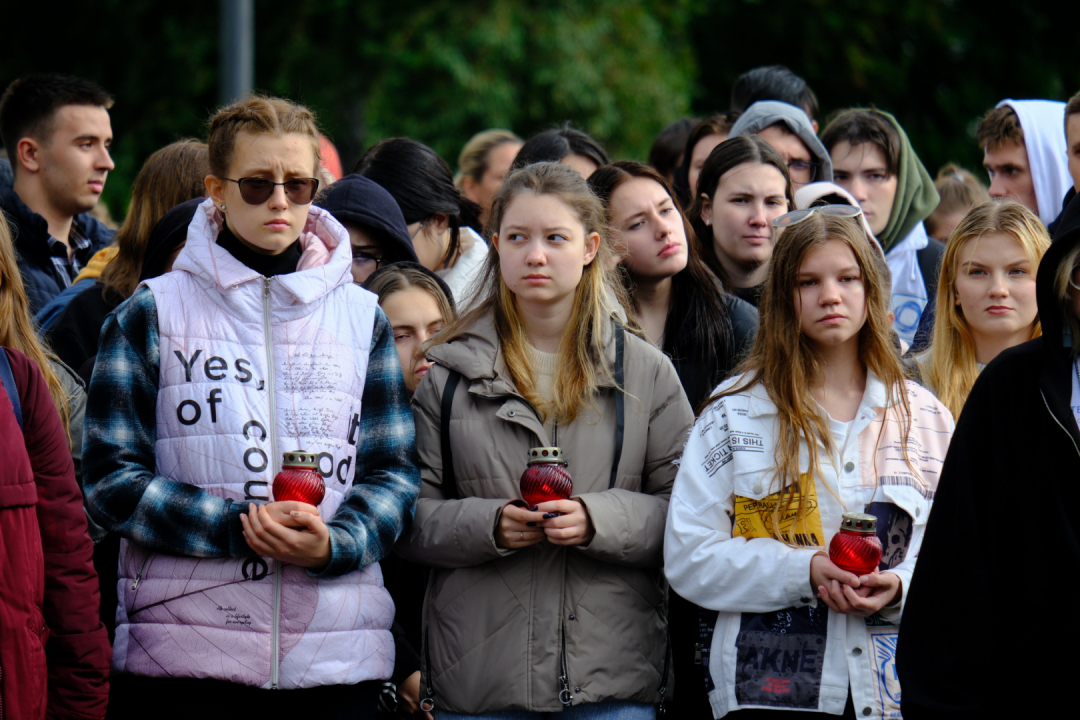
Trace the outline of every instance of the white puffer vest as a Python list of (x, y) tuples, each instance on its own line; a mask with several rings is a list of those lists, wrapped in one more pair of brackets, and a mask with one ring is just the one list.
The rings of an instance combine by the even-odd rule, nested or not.
[[(301, 240), (304, 251), (296, 273), (267, 279), (243, 265), (215, 242), (223, 219), (209, 199), (197, 211), (173, 272), (145, 283), (155, 295), (160, 339), (160, 375), (157, 409), (156, 474), (195, 485), (213, 495), (241, 503), (266, 501), (284, 452), (300, 449), (318, 454), (327, 492), (319, 510), (325, 520), (332, 517), (352, 485), (362, 398), (377, 305), (375, 296), (351, 283), (351, 247), (345, 229), (326, 212), (312, 206)], [(222, 559), (175, 557), (151, 552), (125, 540), (122, 544), (114, 669), (143, 676), (213, 678), (259, 687), (299, 688), (389, 678), (395, 661), (391, 627), (394, 609), (377, 564), (340, 577), (314, 578), (304, 569), (257, 556)]]

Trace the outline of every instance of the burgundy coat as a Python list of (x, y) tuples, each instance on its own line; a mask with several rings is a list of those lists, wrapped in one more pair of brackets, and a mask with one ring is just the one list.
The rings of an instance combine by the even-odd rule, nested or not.
[(21, 432), (6, 391), (0, 388), (0, 716), (6, 720), (39, 720), (43, 718), (104, 718), (108, 696), (108, 676), (111, 657), (106, 631), (99, 618), (99, 585), (92, 563), (93, 550), (64, 429), (42, 374), (35, 363), (20, 352), (6, 350), (19, 391), (25, 429)]

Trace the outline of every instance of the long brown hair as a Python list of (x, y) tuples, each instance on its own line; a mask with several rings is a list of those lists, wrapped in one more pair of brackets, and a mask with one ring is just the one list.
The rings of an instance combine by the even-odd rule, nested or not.
[(130, 297), (139, 283), (147, 241), (153, 228), (169, 209), (183, 202), (205, 195), (205, 177), (209, 172), (208, 149), (206, 144), (192, 139), (186, 139), (168, 145), (152, 153), (140, 171), (133, 185), (131, 202), (126, 219), (114, 238), (118, 252), (102, 272), (101, 279), (106, 291), (112, 291), (123, 299)]
[(755, 134), (730, 138), (713, 149), (703, 166), (699, 177), (697, 194), (693, 199), (688, 213), (697, 243), (698, 253), (708, 267), (730, 291), (731, 282), (726, 271), (717, 256), (711, 227), (705, 224), (702, 214), (705, 201), (712, 202), (715, 208), (716, 191), (724, 175), (744, 163), (769, 165), (776, 168), (784, 178), (786, 195), (789, 209), (794, 208), (794, 194), (789, 171), (782, 157), (764, 140)]
[[(604, 336), (620, 301), (625, 305), (625, 292), (610, 270), (612, 257), (603, 205), (576, 171), (559, 163), (541, 162), (512, 171), (493, 202), (488, 238), (490, 246), (475, 306), (461, 316), (433, 340), (432, 345), (448, 342), (464, 335), (482, 317), (493, 315), (505, 362), (518, 391), (546, 417), (552, 411), (560, 423), (571, 423), (584, 407), (592, 405), (597, 393), (601, 370), (612, 378), (614, 374), (604, 351)], [(553, 401), (546, 405), (535, 393), (535, 378), (527, 354), (528, 342), (515, 296), (502, 279), (499, 253), (491, 237), (498, 233), (508, 206), (522, 194), (551, 195), (564, 202), (581, 223), (585, 234), (599, 233), (600, 241), (596, 256), (585, 268), (576, 289), (571, 317), (559, 347), (558, 369), (553, 384)]]
[[(1050, 245), (1050, 239), (1045, 228), (1036, 215), (1019, 202), (990, 200), (971, 209), (954, 230), (949, 238), (943, 255), (936, 297), (937, 310), (931, 347), (915, 359), (927, 364), (922, 374), (943, 404), (958, 418), (979, 372), (976, 359), (974, 339), (962, 310), (956, 303), (956, 280), (959, 270), (961, 249), (970, 242), (976, 243), (985, 235), (998, 233), (1014, 238), (1028, 255), (1033, 273)], [(1030, 339), (1042, 335), (1041, 325), (1037, 316), (1032, 325)]]
[[(858, 335), (858, 354), (860, 362), (883, 382), (887, 390), (886, 415), (891, 408), (904, 429), (902, 437), (907, 438), (910, 425), (910, 409), (904, 388), (905, 374), (891, 340), (887, 270), (858, 219), (835, 217), (818, 213), (784, 230), (775, 244), (769, 274), (759, 307), (762, 320), (751, 351), (741, 367), (743, 378), (708, 401), (742, 392), (760, 383), (776, 406), (779, 425), (775, 456), (776, 478), (783, 498), (773, 515), (773, 531), (780, 538), (779, 519), (789, 512), (796, 495), (787, 489), (796, 488), (798, 497), (806, 497), (820, 470), (819, 440), (830, 457), (836, 450), (828, 423), (810, 391), (823, 379), (820, 361), (802, 330), (798, 300), (798, 275), (807, 253), (836, 238), (850, 246), (860, 268), (865, 292), (866, 320)], [(799, 473), (799, 449), (804, 441), (809, 452), (809, 470), (804, 476)], [(801, 502), (794, 519), (797, 524), (805, 520), (810, 504)], [(902, 451), (907, 458), (906, 440)]]
[(0, 345), (20, 351), (36, 363), (43, 375), (68, 437), (69, 447), (71, 442), (70, 429), (70, 400), (50, 361), (57, 359), (38, 338), (29, 310), (29, 304), (24, 285), (18, 266), (6, 215), (0, 210)]
[[(651, 167), (635, 161), (619, 161), (601, 168), (590, 176), (588, 184), (603, 202), (608, 213), (607, 220), (611, 225), (610, 208), (611, 198), (620, 186), (635, 177), (654, 181), (667, 193), (680, 217), (687, 242), (687, 266), (672, 278), (672, 297), (664, 327), (665, 350), (674, 350), (673, 356), (694, 354), (701, 367), (714, 371), (707, 380), (708, 388), (702, 391), (702, 397), (727, 376), (722, 372), (735, 366), (737, 353), (730, 313), (722, 299), (720, 288), (700, 257), (694, 231), (669, 183)], [(619, 276), (631, 302), (630, 311), (636, 315), (636, 284), (630, 273), (620, 266)]]

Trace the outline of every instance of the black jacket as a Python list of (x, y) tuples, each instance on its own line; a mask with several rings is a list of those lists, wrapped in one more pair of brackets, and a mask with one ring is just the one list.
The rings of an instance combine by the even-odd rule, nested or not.
[(730, 362), (725, 362), (720, 358), (702, 358), (700, 349), (693, 344), (690, 313), (677, 305), (671, 312), (676, 316), (669, 319), (665, 330), (664, 351), (671, 359), (692, 408), (697, 412), (700, 405), (720, 383), (728, 377), (750, 350), (758, 328), (758, 312), (756, 307), (736, 296), (725, 294), (717, 287), (731, 323), (731, 336), (723, 342), (735, 348)]
[(1073, 619), (1076, 597), (1069, 584), (1080, 569), (1080, 513), (1076, 499), (1080, 485), (1080, 432), (1070, 406), (1074, 365), (1062, 334), (1062, 312), (1053, 292), (1054, 273), (1066, 254), (1080, 243), (1080, 205), (1073, 203), (1062, 219), (1058, 237), (1040, 263), (1037, 278), (1037, 297), (1044, 336), (1003, 352), (981, 373), (960, 416), (941, 475), (939, 487), (907, 598), (899, 638), (897, 665), (902, 692), (902, 711), (906, 720), (930, 717), (987, 717), (1018, 710), (1025, 716), (1048, 716), (1057, 708), (1076, 710), (1070, 684), (1077, 667), (1076, 648), (1080, 646), (1080, 624)]
[[(67, 286), (51, 259), (48, 241), (50, 237), (46, 220), (26, 206), (12, 187), (0, 187), (0, 207), (6, 215), (13, 236), (18, 265), (29, 301), (30, 314), (34, 315), (44, 305)], [(90, 247), (75, 252), (76, 257), (84, 266), (95, 253), (107, 246), (112, 240), (113, 232), (86, 212), (74, 218), (73, 223), (80, 234), (90, 240)]]

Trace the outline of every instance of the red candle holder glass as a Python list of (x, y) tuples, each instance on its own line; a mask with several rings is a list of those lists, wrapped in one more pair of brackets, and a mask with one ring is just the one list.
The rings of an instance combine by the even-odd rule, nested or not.
[(872, 573), (879, 566), (882, 556), (882, 545), (876, 534), (877, 517), (861, 513), (843, 513), (840, 531), (832, 539), (829, 549), (829, 559), (841, 569), (859, 576)]
[(325, 494), (324, 480), (318, 471), (316, 454), (302, 451), (284, 452), (282, 467), (275, 477), (272, 488), (274, 501), (298, 501), (317, 506), (322, 502)]
[(520, 488), (522, 496), (530, 508), (547, 501), (563, 499), (569, 499), (573, 491), (573, 482), (561, 449), (557, 447), (540, 447), (531, 449), (527, 467), (520, 479)]

